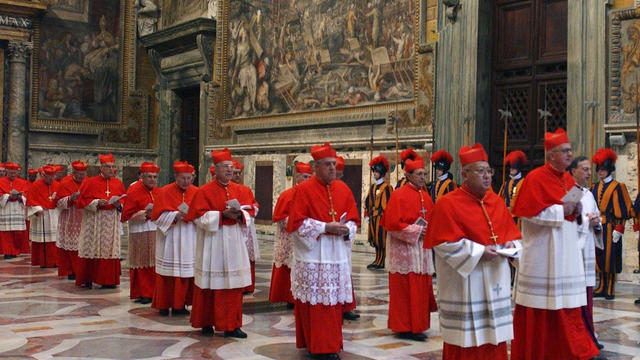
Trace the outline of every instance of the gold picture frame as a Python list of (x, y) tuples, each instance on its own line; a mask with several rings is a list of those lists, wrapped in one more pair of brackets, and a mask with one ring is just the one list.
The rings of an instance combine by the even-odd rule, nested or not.
[[(122, 129), (128, 127), (127, 116), (130, 94), (134, 91), (135, 81), (135, 12), (133, 8), (133, 1), (123, 0), (76, 0), (80, 5), (81, 14), (75, 17), (69, 15), (67, 9), (52, 9), (34, 29), (34, 50), (32, 60), (32, 86), (30, 130), (35, 131), (90, 134), (100, 135), (105, 129)], [(97, 109), (92, 113), (85, 108), (85, 95), (76, 95), (73, 91), (78, 84), (91, 81), (90, 76), (98, 77), (96, 72), (87, 74), (93, 60), (95, 70), (101, 63), (100, 51), (107, 52), (107, 48), (112, 49), (109, 56), (113, 56), (110, 64), (115, 65), (117, 60), (117, 85), (113, 83), (113, 66), (109, 69), (112, 73), (100, 75), (103, 79), (108, 76), (109, 86), (117, 91), (115, 103), (108, 104), (109, 109), (101, 112), (103, 121), (96, 121)], [(51, 46), (52, 42), (60, 47), (64, 56), (64, 47), (69, 48), (79, 44), (77, 52), (87, 52), (77, 55), (74, 59), (69, 61), (70, 65), (59, 71), (47, 70), (48, 77), (43, 75), (45, 65), (41, 64), (41, 59), (48, 60), (43, 51), (43, 46)], [(70, 29), (94, 29), (93, 33), (82, 34), (77, 36), (68, 30), (64, 38), (43, 44), (43, 36), (45, 41), (53, 36), (47, 28), (47, 16), (55, 17), (51, 22), (59, 24), (67, 24)], [(106, 25), (110, 20), (104, 12), (98, 20), (92, 18), (91, 8), (95, 5), (104, 8), (115, 7), (119, 9), (118, 25), (119, 29), (117, 36), (113, 36)], [(43, 78), (48, 84), (41, 84)], [(61, 13), (67, 15), (57, 18)], [(117, 59), (113, 54), (117, 50)]]
[[(400, 70), (393, 66), (384, 73), (395, 81), (394, 86), (400, 84), (400, 75), (404, 81), (401, 89), (410, 93), (411, 97), (401, 97), (383, 101), (367, 101), (353, 105), (326, 107), (306, 108), (302, 110), (279, 112), (257, 112), (248, 115), (236, 116), (238, 111), (230, 111), (230, 107), (238, 106), (237, 99), (233, 99), (231, 84), (239, 77), (242, 70), (237, 68), (238, 61), (230, 65), (230, 50), (234, 41), (231, 37), (247, 36), (247, 41), (256, 53), (262, 50), (270, 51), (257, 42), (255, 36), (242, 34), (238, 35), (238, 27), (256, 26), (256, 17), (271, 15), (257, 12), (260, 6), (253, 6), (254, 14), (245, 14), (246, 19), (230, 19), (232, 5), (236, 9), (235, 0), (221, 0), (218, 19), (215, 51), (214, 76), (209, 93), (210, 108), (215, 111), (209, 112), (211, 142), (217, 139), (230, 139), (234, 131), (296, 127), (323, 123), (327, 125), (349, 122), (354, 123), (381, 117), (386, 118), (388, 113), (394, 111), (402, 112), (412, 119), (406, 123), (408, 127), (428, 126), (432, 120), (425, 116), (417, 117), (415, 112), (418, 107), (419, 61), (418, 57), (422, 38), (419, 34), (425, 31), (426, 24), (419, 24), (424, 6), (420, 0), (406, 0), (407, 7), (397, 6), (399, 1), (389, 1), (379, 0), (366, 2), (358, 0), (344, 1), (348, 4), (376, 4), (386, 10), (392, 6), (398, 7), (397, 13), (412, 19), (409, 39), (411, 55), (406, 58), (389, 56), (390, 51), (382, 46), (369, 46), (368, 50), (371, 63), (378, 62), (391, 58), (390, 63), (397, 59), (410, 61)], [(331, 57), (324, 49), (317, 49), (317, 61), (327, 61)], [(364, 45), (345, 37), (344, 46), (356, 49)], [(252, 0), (251, 5), (266, 4), (292, 3), (289, 1), (270, 1)], [(408, 27), (404, 24), (390, 30), (382, 29), (383, 34), (392, 31), (399, 36), (404, 35), (401, 30)], [(309, 34), (303, 34), (297, 43), (310, 44)], [(323, 93), (320, 99), (307, 99), (309, 103), (327, 102)], [(265, 83), (260, 83), (261, 69), (257, 66), (257, 87)], [(298, 98), (288, 103), (289, 109), (302, 101)], [(379, 61), (375, 61), (372, 54), (377, 50), (381, 52)], [(305, 26), (297, 24), (300, 20), (290, 19), (291, 24), (296, 24), (298, 30)], [(234, 55), (238, 59), (238, 46), (233, 45)], [(318, 72), (325, 71), (322, 64), (317, 64)], [(349, 94), (350, 89), (346, 87), (340, 93)], [(274, 67), (278, 64), (273, 60), (270, 66)], [(270, 39), (272, 32), (263, 35)], [(270, 90), (277, 88), (269, 83)], [(343, 68), (347, 67), (347, 63), (339, 65)], [(271, 53), (272, 59), (278, 57)], [(279, 25), (284, 29), (283, 21)], [(359, 13), (367, 15), (365, 11)], [(303, 100), (303, 105), (308, 104)]]

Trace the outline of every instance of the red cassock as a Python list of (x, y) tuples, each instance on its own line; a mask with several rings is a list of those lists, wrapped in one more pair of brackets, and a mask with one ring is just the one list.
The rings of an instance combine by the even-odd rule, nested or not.
[[(101, 285), (117, 285), (120, 283), (121, 267), (120, 258), (105, 258), (93, 257), (89, 258), (84, 256), (81, 249), (79, 247), (79, 260), (80, 265), (76, 277), (76, 286), (91, 282)], [(108, 200), (113, 196), (120, 196), (125, 194), (125, 188), (122, 182), (116, 178), (105, 179), (101, 174), (84, 180), (79, 189), (80, 193), (79, 197), (76, 201), (76, 208), (83, 209), (94, 200), (99, 199)], [(108, 204), (97, 209), (98, 217), (102, 210), (115, 210), (115, 206)], [(93, 239), (79, 239), (81, 243), (87, 241), (101, 241), (102, 239)], [(119, 233), (120, 229), (110, 229)], [(100, 231), (95, 235), (100, 236)], [(123, 198), (119, 200), (123, 203)]]
[[(256, 254), (254, 249), (250, 249), (249, 246), (253, 246), (253, 243), (247, 243), (247, 247), (249, 252), (249, 256), (251, 269), (251, 276), (252, 284), (244, 288), (243, 293), (253, 293), (255, 290), (255, 259)], [(250, 187), (240, 184), (242, 191), (242, 196), (239, 200), (242, 206), (253, 206), (258, 207), (258, 204)], [(253, 241), (257, 241), (257, 239), (253, 239)]]
[[(45, 228), (40, 231), (45, 231), (44, 242), (31, 241), (31, 265), (37, 266), (56, 267), (57, 252), (56, 241), (53, 239), (47, 239), (46, 233), (57, 232), (57, 228), (53, 229)], [(57, 192), (58, 183), (54, 182), (50, 185), (45, 183), (43, 177), (32, 183), (29, 191), (27, 195), (27, 207), (33, 207), (40, 206), (44, 210), (51, 210), (56, 208), (56, 202), (51, 196)], [(39, 215), (36, 221), (43, 220), (43, 215)]]
[[(160, 310), (177, 309), (182, 309), (187, 305), (191, 305), (193, 296), (193, 277), (186, 278), (170, 276), (165, 276), (155, 273), (155, 286), (151, 306), (156, 309)], [(191, 205), (193, 198), (198, 188), (192, 184), (183, 192), (175, 183), (171, 183), (161, 188), (155, 198), (154, 206), (152, 212), (151, 220), (156, 221), (162, 213), (169, 211), (179, 211), (179, 207), (183, 202), (189, 206)]]
[[(28, 222), (25, 218), (27, 216), (22, 216), (25, 222), (26, 230), (22, 230), (0, 231), (0, 253), (7, 255), (17, 255), (21, 253), (29, 253), (30, 251), (28, 235)], [(6, 175), (5, 177), (0, 178), (0, 197), (6, 194), (10, 194), (11, 190), (15, 190), (21, 192), (26, 196), (30, 187), (30, 183), (28, 181), (21, 178), (15, 178), (14, 181), (10, 181)], [(21, 220), (15, 214), (9, 219), (5, 219), (5, 221), (12, 222), (17, 222)], [(14, 200), (18, 202), (23, 200)]]
[[(482, 201), (487, 212), (485, 216), (478, 200), (466, 186), (462, 185), (461, 187), (449, 193), (438, 202), (437, 209), (430, 218), (424, 244), (424, 248), (431, 248), (446, 242), (456, 242), (464, 238), (485, 246), (495, 245), (491, 238), (491, 229), (487, 224), (486, 216), (490, 217), (494, 233), (497, 237), (497, 244), (503, 244), (507, 242), (520, 239), (521, 235), (510, 213), (503, 200), (491, 190), (487, 191)], [(461, 347), (444, 342), (443, 358), (456, 360), (469, 359), (508, 359), (506, 341), (495, 345), (489, 343), (474, 347)]]
[[(291, 249), (290, 238), (286, 239), (275, 240), (288, 243), (274, 244), (274, 263), (272, 269), (272, 273), (269, 297), (269, 301), (273, 303), (280, 302), (285, 302), (293, 304), (294, 300), (291, 291), (290, 267), (283, 263), (288, 259), (276, 259), (276, 246), (281, 247), (284, 252), (291, 256)], [(296, 185), (281, 193), (276, 203), (273, 213), (272, 219), (273, 223), (277, 223), (286, 219), (289, 215), (289, 207), (295, 193)], [(285, 228), (279, 236), (284, 237), (289, 237)], [(275, 264), (283, 262), (280, 267)]]
[[(155, 276), (155, 242), (150, 239), (155, 239), (155, 230), (141, 233), (131, 233), (132, 227), (130, 222), (129, 245), (130, 289), (130, 299), (147, 298), (152, 298), (154, 292)], [(145, 210), (148, 204), (153, 204), (158, 195), (159, 189), (155, 186), (149, 191), (142, 181), (139, 181), (129, 187), (125, 200), (121, 216), (121, 222), (129, 221), (138, 211)]]
[[(415, 334), (423, 332), (430, 328), (430, 313), (438, 310), (432, 286), (432, 277), (426, 271), (421, 264), (416, 264), (418, 268), (423, 268), (421, 272), (410, 271), (405, 273), (392, 268), (389, 269), (389, 303), (388, 326), (393, 332), (411, 332)], [(387, 233), (405, 230), (410, 225), (414, 224), (418, 218), (428, 219), (434, 206), (431, 198), (425, 190), (416, 188), (411, 184), (407, 184), (392, 193), (381, 221)], [(407, 245), (391, 243), (400, 241), (393, 238), (387, 244), (387, 249), (392, 267), (397, 254), (392, 253)], [(406, 259), (406, 264), (421, 256), (414, 256), (416, 251), (428, 256), (432, 254), (426, 252), (419, 243), (410, 248), (408, 255), (413, 259)], [(424, 207), (425, 213), (421, 214)]]
[[(190, 320), (193, 327), (200, 328), (207, 326), (212, 326), (219, 331), (232, 331), (242, 326), (242, 296), (244, 288), (222, 289), (202, 289), (194, 283), (193, 305)], [(227, 200), (236, 199), (240, 200), (243, 196), (243, 191), (240, 185), (231, 182), (225, 187), (215, 179), (199, 188), (194, 197), (185, 221), (190, 222), (200, 217), (209, 211), (217, 211), (221, 212), (225, 210)], [(238, 224), (238, 220), (221, 216), (220, 226)], [(251, 209), (246, 209), (251, 216), (255, 216), (255, 211)], [(239, 254), (225, 254), (229, 257), (238, 256), (246, 256)], [(205, 257), (210, 255), (204, 253)], [(198, 261), (196, 257), (196, 267)]]
[[(516, 304), (514, 314), (514, 339), (511, 346), (511, 359), (538, 359), (547, 358), (552, 354), (559, 359), (589, 359), (595, 357), (599, 352), (592, 341), (582, 318), (581, 308), (565, 308), (557, 310), (539, 309)], [(543, 210), (553, 205), (563, 204), (562, 197), (576, 184), (568, 172), (560, 173), (547, 164), (532, 171), (524, 180), (513, 209), (513, 215), (519, 217), (535, 217)], [(569, 221), (575, 221), (575, 217), (571, 215), (564, 218)], [(567, 257), (573, 254), (562, 254)]]
[[(79, 264), (77, 246), (75, 250), (67, 250), (61, 247), (57, 247), (57, 256), (58, 276), (66, 276), (76, 274)], [(56, 196), (55, 201), (57, 202), (66, 197), (78, 192), (81, 184), (75, 181), (72, 175), (68, 175), (59, 182), (56, 188)], [(61, 230), (63, 226), (68, 226), (71, 224), (60, 224), (59, 228), (58, 237), (65, 236)], [(73, 226), (79, 226), (82, 224), (73, 224)], [(71, 207), (74, 204), (70, 204)]]
[[(358, 225), (360, 224), (359, 213), (352, 192), (343, 181), (333, 181), (328, 187), (315, 176), (298, 185), (290, 207), (287, 232), (294, 232), (298, 230), (305, 220), (309, 218), (328, 223), (334, 221), (339, 221), (342, 214), (346, 213), (346, 222), (353, 221)], [(306, 347), (312, 354), (321, 353), (338, 353), (342, 347), (342, 313), (345, 306), (350, 305), (339, 302), (335, 305), (318, 304), (314, 305), (296, 299), (294, 312), (296, 323), (296, 344), (298, 348)], [(331, 193), (331, 199), (327, 196)]]

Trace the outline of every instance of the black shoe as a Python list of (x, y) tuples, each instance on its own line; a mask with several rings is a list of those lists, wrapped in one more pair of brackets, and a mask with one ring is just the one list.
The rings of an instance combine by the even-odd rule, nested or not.
[(204, 326), (201, 331), (203, 336), (213, 336), (214, 334), (214, 330), (212, 326)]
[(82, 285), (80, 287), (88, 289), (92, 289), (92, 283), (90, 282), (86, 282), (88, 283), (85, 283)]
[(325, 354), (311, 354), (311, 358), (313, 359), (322, 360), (340, 360), (340, 358), (338, 354), (336, 353), (327, 353)]
[(634, 302), (635, 305), (640, 305), (640, 297), (638, 300), (637, 298)]
[(295, 304), (293, 303), (287, 303), (287, 309), (293, 309), (295, 308)]
[(160, 309), (159, 311), (159, 315), (164, 316), (168, 316), (169, 314), (169, 309)]
[(402, 333), (397, 333), (397, 336), (401, 338), (410, 340), (419, 341), (426, 341), (427, 337), (424, 333), (400, 332)]
[(67, 278), (69, 280), (74, 280), (76, 279), (76, 275), (74, 274), (70, 274), (72, 275), (68, 275)]
[(366, 266), (368, 267), (365, 267), (369, 270), (374, 270), (378, 268), (378, 265), (377, 265), (373, 263)]
[(602, 292), (594, 292), (593, 294), (593, 298), (601, 298), (607, 296)]
[(381, 265), (377, 265), (376, 268), (378, 270), (384, 269), (385, 267), (383, 264)]
[(189, 315), (190, 313), (189, 311), (184, 308), (180, 309), (172, 309), (172, 315)]
[(141, 303), (142, 299), (142, 297), (138, 298), (133, 301), (136, 303)]
[(116, 287), (116, 285), (103, 285), (102, 284), (101, 289), (115, 289)]
[(14, 255), (4, 255), (4, 258), (5, 260), (10, 259), (16, 258), (16, 256)]
[(235, 330), (231, 331), (225, 331), (224, 333), (224, 337), (245, 338), (247, 338), (247, 334), (243, 332), (240, 328), (236, 328)]
[(640, 274), (640, 269), (637, 269), (633, 270), (633, 273), (636, 274)]
[(138, 300), (140, 300), (139, 303), (144, 304), (148, 304), (152, 302), (152, 299), (149, 297), (142, 297)]
[(600, 343), (596, 341), (596, 343), (595, 344), (598, 349), (601, 350), (604, 348), (604, 347), (605, 346)]
[(603, 297), (607, 300), (613, 300), (615, 299), (615, 295), (605, 295), (605, 297)]
[(360, 315), (355, 313), (352, 311), (348, 311), (343, 313), (343, 319), (348, 320), (356, 320), (360, 318)]

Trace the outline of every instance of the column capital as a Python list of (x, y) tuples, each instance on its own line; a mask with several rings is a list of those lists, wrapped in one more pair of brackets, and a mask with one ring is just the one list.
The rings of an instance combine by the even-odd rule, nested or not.
[(33, 49), (33, 43), (26, 41), (13, 40), (8, 42), (9, 57), (10, 61), (15, 62), (25, 62), (27, 57), (30, 55)]

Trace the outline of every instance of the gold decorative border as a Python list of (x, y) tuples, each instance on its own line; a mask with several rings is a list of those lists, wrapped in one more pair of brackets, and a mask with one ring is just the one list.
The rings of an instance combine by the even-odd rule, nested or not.
[(127, 127), (126, 114), (128, 108), (129, 96), (134, 89), (135, 82), (133, 78), (135, 65), (135, 11), (133, 11), (133, 1), (127, 0), (120, 0), (120, 16), (121, 30), (119, 38), (120, 42), (120, 70), (119, 75), (121, 79), (119, 109), (120, 115), (118, 123), (100, 123), (92, 121), (82, 120), (44, 119), (38, 118), (39, 66), (40, 34), (40, 22), (34, 22), (33, 41), (34, 46), (32, 60), (32, 94), (31, 103), (30, 130), (36, 130), (52, 132), (94, 134), (100, 134), (103, 129), (122, 129)]
[[(418, 73), (419, 69), (418, 58), (419, 52), (420, 10), (420, 0), (412, 0), (414, 4), (414, 50), (413, 57), (414, 75), (414, 85), (413, 99), (393, 102), (387, 102), (360, 106), (271, 115), (242, 118), (227, 118), (227, 107), (229, 102), (227, 84), (228, 59), (229, 13), (231, 0), (221, 0), (217, 28), (217, 33), (215, 49), (215, 68), (212, 86), (218, 89), (214, 92), (210, 91), (209, 101), (218, 102), (212, 107), (217, 109), (213, 114), (209, 112), (209, 144), (213, 143), (215, 139), (229, 139), (232, 135), (231, 129), (289, 127), (317, 124), (320, 119), (330, 122), (342, 122), (359, 121), (370, 118), (372, 112), (395, 109), (402, 110), (416, 110), (418, 103)], [(417, 126), (429, 125), (417, 123)]]

